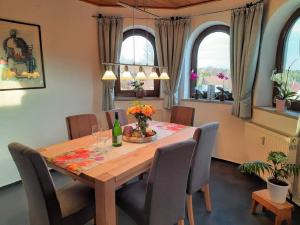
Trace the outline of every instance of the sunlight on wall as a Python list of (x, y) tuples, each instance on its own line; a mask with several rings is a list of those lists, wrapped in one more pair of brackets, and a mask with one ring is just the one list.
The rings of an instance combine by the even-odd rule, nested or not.
[(0, 92), (0, 108), (3, 107), (10, 106), (14, 106), (21, 105), (23, 97), (27, 94), (26, 93), (24, 90), (15, 90), (11, 91), (4, 91)]

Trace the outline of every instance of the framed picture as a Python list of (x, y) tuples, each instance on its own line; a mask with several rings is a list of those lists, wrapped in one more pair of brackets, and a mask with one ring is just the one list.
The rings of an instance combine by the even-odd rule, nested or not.
[(46, 88), (43, 61), (41, 35), (40, 27), (39, 25), (3, 19), (0, 19), (0, 91), (10, 90)]

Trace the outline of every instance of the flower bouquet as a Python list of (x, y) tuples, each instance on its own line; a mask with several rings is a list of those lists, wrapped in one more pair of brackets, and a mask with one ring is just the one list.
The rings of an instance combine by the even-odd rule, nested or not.
[(125, 141), (141, 143), (148, 142), (154, 140), (156, 136), (156, 132), (150, 128), (149, 127), (148, 120), (152, 120), (152, 116), (155, 112), (155, 109), (150, 105), (148, 105), (142, 104), (138, 102), (127, 110), (127, 114), (130, 115), (134, 116), (136, 118), (137, 122), (135, 127), (131, 126), (125, 126), (123, 130), (123, 138)]

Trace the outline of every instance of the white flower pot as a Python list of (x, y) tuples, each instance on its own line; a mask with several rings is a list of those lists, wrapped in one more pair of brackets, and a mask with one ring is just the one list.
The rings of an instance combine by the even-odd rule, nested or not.
[(284, 100), (276, 99), (276, 111), (281, 112), (287, 111), (286, 110), (286, 100)]
[(286, 199), (290, 185), (289, 183), (285, 181), (285, 182), (289, 184), (286, 186), (282, 186), (274, 184), (269, 181), (269, 179), (267, 179), (267, 187), (270, 195), (271, 201), (275, 202), (276, 203), (283, 203), (287, 200)]

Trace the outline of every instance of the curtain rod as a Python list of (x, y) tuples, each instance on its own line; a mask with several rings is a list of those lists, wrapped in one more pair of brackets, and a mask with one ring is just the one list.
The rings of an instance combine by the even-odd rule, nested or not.
[[(221, 10), (215, 11), (210, 12), (202, 13), (195, 15), (189, 16), (190, 18), (197, 17), (205, 15), (208, 15), (218, 13), (234, 10), (236, 9), (249, 8), (255, 5), (264, 1), (265, 0), (257, 0), (259, 1), (249, 2), (251, 3), (246, 3), (246, 6), (233, 8), (229, 8)], [(151, 20), (155, 20), (155, 18), (143, 17), (136, 17), (136, 19)], [(99, 15), (94, 15), (91, 17), (97, 18), (101, 18), (104, 16), (101, 14), (97, 14)], [(131, 19), (134, 17), (128, 16), (119, 16), (126, 19)], [(185, 16), (173, 16), (170, 18), (180, 18)], [(162, 19), (164, 18), (163, 16)]]

